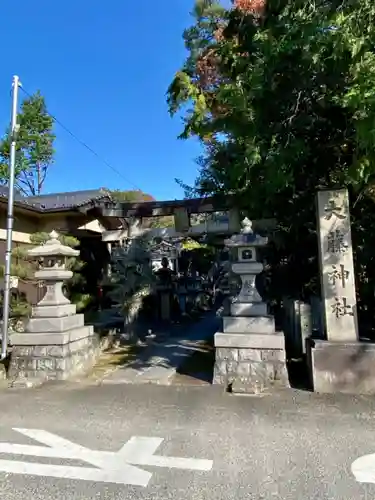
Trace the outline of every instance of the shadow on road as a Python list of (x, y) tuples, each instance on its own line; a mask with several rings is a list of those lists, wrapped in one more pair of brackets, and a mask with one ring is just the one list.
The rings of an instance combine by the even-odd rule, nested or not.
[(180, 382), (185, 381), (189, 382), (191, 379), (207, 383), (212, 383), (215, 358), (214, 338), (212, 337), (196, 346), (195, 350), (177, 370), (176, 382)]

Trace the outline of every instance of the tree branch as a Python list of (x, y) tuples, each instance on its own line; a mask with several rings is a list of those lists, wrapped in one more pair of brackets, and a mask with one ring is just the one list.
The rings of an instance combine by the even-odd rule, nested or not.
[(29, 193), (26, 189), (21, 186), (16, 182), (16, 187), (23, 195), (28, 196), (29, 194)]
[[(29, 188), (30, 192), (31, 195), (35, 195), (37, 194), (36, 192), (34, 178), (33, 179), (31, 183), (27, 175), (27, 171), (22, 171), (19, 176), (18, 181), (21, 182)], [(21, 177), (22, 175), (24, 178), (23, 180)]]
[(48, 168), (46, 165), (44, 168), (43, 166), (42, 175), (40, 180), (40, 184), (38, 185), (39, 195), (43, 187), (46, 176), (48, 172)]

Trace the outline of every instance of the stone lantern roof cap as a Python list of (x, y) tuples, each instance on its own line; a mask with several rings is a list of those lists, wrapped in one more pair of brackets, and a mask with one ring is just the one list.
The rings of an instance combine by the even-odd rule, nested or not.
[(41, 245), (32, 249), (28, 250), (28, 256), (33, 257), (51, 257), (56, 256), (73, 257), (77, 257), (79, 254), (79, 250), (76, 250), (68, 246), (62, 245), (58, 238), (59, 234), (55, 231), (52, 231), (49, 236), (51, 237), (48, 241)]
[(268, 237), (263, 237), (258, 234), (254, 233), (252, 227), (252, 223), (247, 217), (241, 222), (242, 228), (241, 233), (233, 235), (231, 238), (225, 240), (224, 243), (227, 247), (238, 247), (249, 246), (253, 247), (258, 246), (264, 246), (268, 244)]

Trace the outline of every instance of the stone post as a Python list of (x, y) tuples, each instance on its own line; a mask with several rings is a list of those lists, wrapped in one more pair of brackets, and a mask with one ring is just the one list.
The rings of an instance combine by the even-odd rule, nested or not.
[(355, 285), (348, 190), (319, 191), (317, 195), (317, 208), (321, 285), (324, 314), (326, 340), (316, 339), (309, 339), (307, 347), (308, 361), (310, 369), (312, 385), (317, 392), (375, 393), (375, 345), (370, 343), (359, 342)]
[(29, 386), (39, 384), (51, 379), (57, 379), (61, 380), (88, 370), (93, 364), (98, 353), (98, 343), (93, 331), (93, 326), (84, 326), (84, 315), (76, 313), (76, 306), (70, 302), (64, 294), (62, 289), (64, 281), (72, 277), (72, 272), (65, 268), (65, 258), (78, 256), (79, 251), (63, 245), (59, 242), (57, 233), (53, 231), (50, 235), (50, 239), (45, 244), (27, 251), (30, 257), (41, 263), (41, 267), (35, 272), (35, 279), (44, 281), (46, 288), (46, 293), (40, 302), (33, 308), (31, 317), (25, 328), (25, 332), (11, 335), (12, 348), (9, 375), (13, 382), (25, 382)]
[(190, 228), (190, 218), (188, 212), (185, 208), (176, 208), (174, 214), (174, 227), (176, 232), (182, 232), (180, 233), (188, 232)]
[(134, 216), (127, 218), (128, 230), (128, 238), (134, 238), (141, 235), (142, 233), (142, 219), (138, 217), (132, 217)]
[(160, 317), (161, 321), (166, 322), (172, 321), (171, 320), (171, 291), (170, 287), (165, 287), (161, 286), (159, 289), (160, 297)]
[(286, 367), (285, 346), (284, 336), (282, 332), (276, 332), (274, 317), (268, 314), (267, 305), (262, 299), (256, 287), (256, 276), (263, 271), (263, 264), (257, 261), (257, 249), (267, 244), (267, 238), (259, 236), (252, 231), (252, 223), (247, 218), (242, 222), (243, 228), (240, 234), (235, 235), (225, 242), (226, 246), (238, 253), (232, 267), (232, 272), (240, 276), (242, 284), (239, 294), (231, 300), (229, 309), (230, 315), (223, 317), (223, 332), (215, 333), (215, 352), (216, 358), (213, 383), (223, 384), (234, 392), (259, 392), (274, 386), (289, 386)]
[(349, 199), (347, 190), (338, 190), (336, 191), (320, 191), (317, 195), (318, 230), (322, 298), (324, 306), (324, 311), (327, 340), (332, 341), (358, 341), (358, 330), (355, 281), (353, 259), (349, 205)]
[(233, 208), (228, 211), (228, 226), (229, 232), (235, 233), (240, 231), (241, 229), (241, 223), (240, 214), (238, 209)]
[(112, 249), (112, 244), (111, 242), (107, 242), (107, 249), (109, 256), (109, 262), (107, 266), (107, 269), (106, 273), (107, 277), (110, 277), (112, 273), (111, 272), (111, 267)]

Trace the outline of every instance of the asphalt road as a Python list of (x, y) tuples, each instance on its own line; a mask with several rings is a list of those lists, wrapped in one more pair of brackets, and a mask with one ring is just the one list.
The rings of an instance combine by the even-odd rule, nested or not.
[[(375, 452), (375, 399), (319, 396), (303, 392), (287, 391), (261, 397), (238, 397), (224, 394), (215, 387), (163, 387), (147, 385), (97, 386), (52, 385), (38, 389), (1, 392), (0, 461), (0, 477), (0, 499), (14, 500), (81, 499), (204, 500), (317, 499), (322, 500), (375, 499), (375, 485), (357, 483), (351, 471), (351, 463), (360, 456)], [(100, 453), (86, 453), (83, 447), (98, 451), (117, 452), (132, 436), (159, 437), (156, 455), (205, 459), (202, 470), (188, 470), (157, 465), (138, 466), (141, 470), (150, 472), (146, 487), (99, 482), (100, 474), (89, 480), (37, 476), (10, 472), (16, 461), (27, 464), (14, 466), (19, 471), (31, 466), (42, 475), (46, 464), (64, 466), (51, 468), (69, 475), (71, 470), (83, 467), (89, 476), (101, 467), (100, 460), (110, 468), (117, 467), (117, 477), (125, 479), (131, 477), (127, 464), (111, 466), (113, 454), (107, 453), (102, 460)], [(66, 458), (13, 455), (12, 443), (30, 446), (24, 450), (49, 450), (51, 433), (79, 446), (75, 458), (67, 457), (75, 445), (64, 442), (57, 445)], [(32, 437), (27, 429), (38, 429), (49, 433), (42, 443)], [(130, 454), (132, 462), (142, 462), (136, 447)], [(91, 463), (77, 457), (82, 452)], [(171, 465), (178, 466), (179, 462), (172, 459)], [(212, 469), (206, 467), (212, 459)]]

